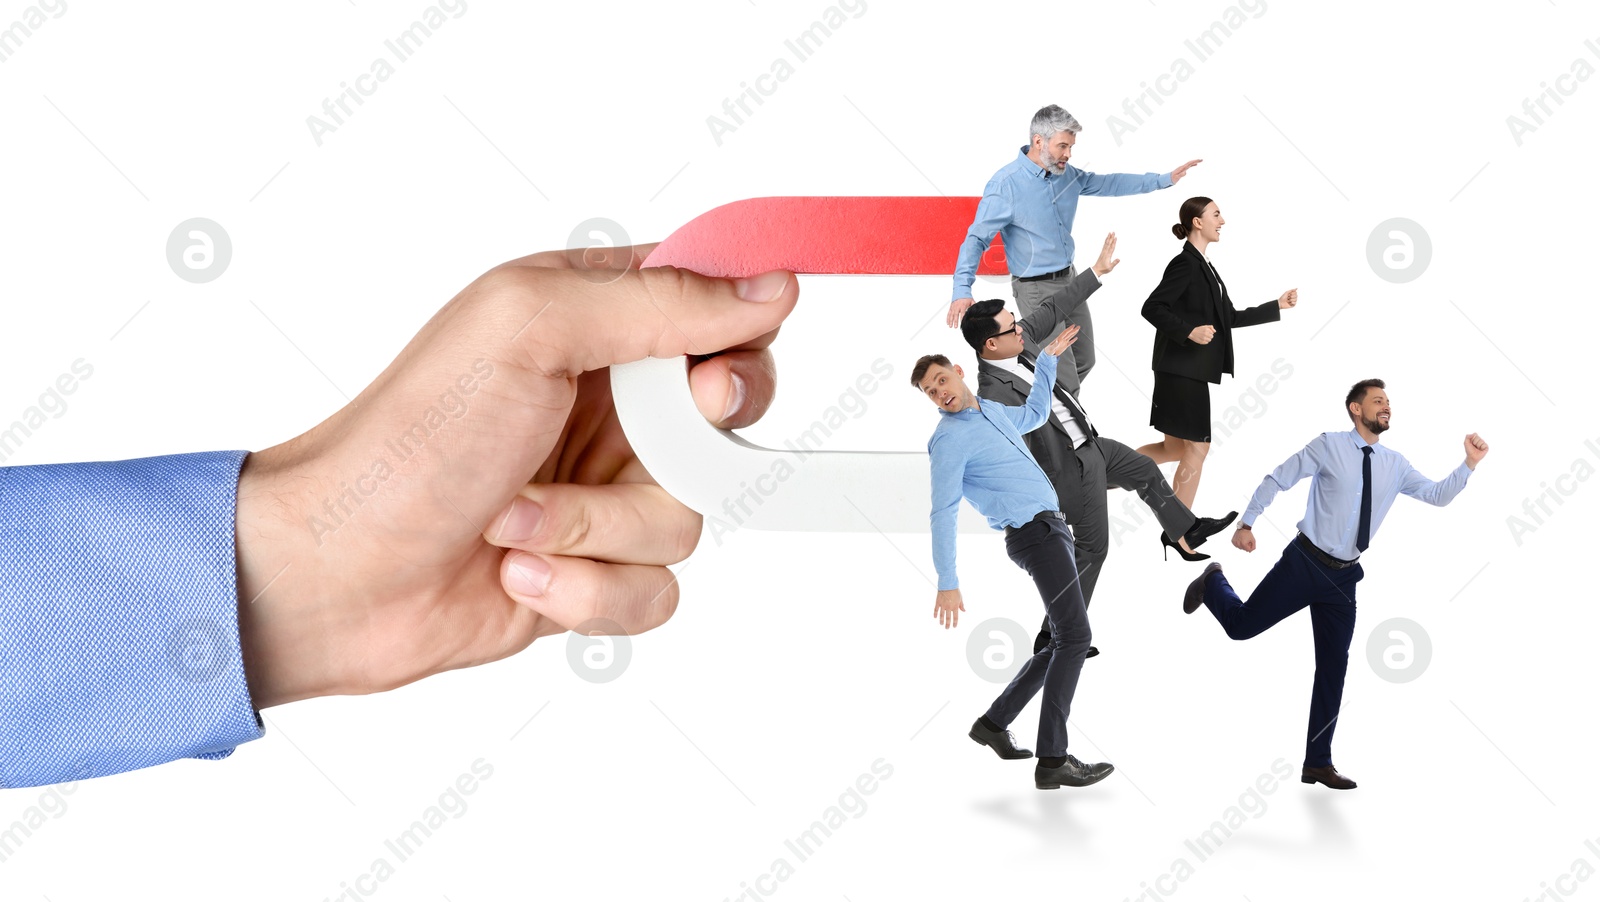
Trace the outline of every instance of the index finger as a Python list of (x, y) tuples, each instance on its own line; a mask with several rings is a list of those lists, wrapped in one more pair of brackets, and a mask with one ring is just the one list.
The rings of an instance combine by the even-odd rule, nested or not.
[(597, 282), (587, 273), (528, 265), (501, 268), (475, 283), (462, 301), (488, 303), (512, 336), (510, 344), (528, 359), (523, 362), (540, 375), (572, 378), (584, 372), (643, 359), (706, 355), (750, 342), (775, 330), (792, 309), (798, 296), (798, 283), (792, 273), (779, 270), (744, 279), (710, 278), (672, 266), (620, 271), (615, 279)]
[(614, 247), (601, 245), (539, 252), (509, 261), (501, 265), (574, 270), (636, 270), (660, 242)]

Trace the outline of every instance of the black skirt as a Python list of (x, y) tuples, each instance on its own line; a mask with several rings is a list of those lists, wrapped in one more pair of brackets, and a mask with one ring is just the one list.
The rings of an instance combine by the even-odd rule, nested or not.
[(1209, 383), (1183, 376), (1157, 371), (1154, 380), (1150, 425), (1165, 435), (1198, 442), (1210, 442)]

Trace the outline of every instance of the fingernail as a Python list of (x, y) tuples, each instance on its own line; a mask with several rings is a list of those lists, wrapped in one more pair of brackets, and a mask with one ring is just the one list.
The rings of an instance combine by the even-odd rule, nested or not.
[(747, 396), (746, 381), (736, 373), (730, 369), (729, 373), (732, 384), (727, 405), (721, 420), (725, 421), (733, 417), (743, 405)]
[(531, 539), (542, 522), (544, 511), (542, 505), (519, 496), (513, 500), (496, 538), (500, 541), (525, 541)]
[(508, 574), (508, 588), (515, 594), (527, 596), (542, 596), (547, 588), (551, 578), (551, 570), (549, 564), (541, 557), (519, 552), (511, 561)]
[(766, 302), (777, 299), (785, 289), (791, 277), (790, 273), (781, 270), (765, 273), (751, 278), (735, 280), (734, 286), (737, 296), (748, 301)]

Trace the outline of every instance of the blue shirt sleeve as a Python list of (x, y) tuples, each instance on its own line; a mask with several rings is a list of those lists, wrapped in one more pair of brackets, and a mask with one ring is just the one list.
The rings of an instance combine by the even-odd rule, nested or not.
[(951, 301), (971, 297), (981, 256), (991, 243), (996, 233), (1012, 222), (1014, 211), (1008, 188), (1002, 179), (991, 181), (979, 203), (974, 222), (960, 245)]
[(1324, 434), (1313, 441), (1283, 463), (1264, 479), (1253, 495), (1240, 519), (1240, 523), (1246, 526), (1253, 526), (1256, 519), (1272, 501), (1279, 492), (1289, 489), (1303, 479), (1316, 473), (1321, 465), (1323, 444), (1328, 434)]
[(957, 520), (962, 494), (965, 459), (957, 441), (940, 441), (949, 437), (943, 430), (936, 430), (928, 445), (930, 460), (932, 491), (932, 507), (930, 518), (933, 557), (938, 577), (937, 588), (941, 591), (959, 588), (956, 570), (956, 542)]
[(1169, 187), (1172, 183), (1170, 174), (1148, 173), (1140, 175), (1119, 173), (1111, 174), (1098, 174), (1076, 169), (1081, 194), (1095, 196), (1121, 196), (1145, 193)]
[(1429, 480), (1406, 461), (1403, 465), (1404, 472), (1399, 489), (1401, 493), (1436, 506), (1443, 506), (1449, 504), (1465, 486), (1472, 471), (1464, 461), (1444, 479), (1437, 481)]
[(1052, 409), (1053, 392), (1059, 357), (1042, 351), (1035, 361), (1035, 370), (1029, 395), (1024, 405), (1017, 406), (999, 405), (1021, 434), (1027, 434), (1046, 423)]
[(113, 774), (187, 757), (224, 758), (240, 743), (264, 735), (246, 685), (239, 643), (235, 545), (236, 484), (246, 451), (221, 451), (123, 461), (0, 468), (0, 709), (0, 788), (34, 786)]

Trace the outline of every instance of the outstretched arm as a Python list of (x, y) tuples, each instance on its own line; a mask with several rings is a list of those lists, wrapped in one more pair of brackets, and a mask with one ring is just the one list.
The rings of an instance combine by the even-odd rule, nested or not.
[(1047, 422), (1052, 408), (1053, 390), (1058, 362), (1058, 356), (1074, 343), (1079, 333), (1079, 326), (1073, 325), (1063, 330), (1050, 345), (1046, 346), (1035, 363), (1035, 370), (1029, 395), (1024, 405), (1018, 406), (1001, 405), (1000, 409), (1009, 417), (1020, 433), (1026, 434), (1038, 428)]
[(1235, 546), (1247, 551), (1253, 551), (1255, 546), (1252, 529), (1255, 521), (1279, 492), (1289, 489), (1303, 479), (1317, 472), (1325, 455), (1326, 435), (1317, 438), (1285, 461), (1264, 479), (1255, 492), (1240, 519), (1233, 540)]
[(1169, 187), (1191, 166), (1200, 161), (1195, 160), (1170, 173), (1152, 173), (1136, 174), (1122, 173), (1098, 174), (1070, 167), (1066, 177), (1078, 179), (1080, 194), (1095, 196), (1122, 196), (1146, 193)]
[(1449, 503), (1465, 486), (1469, 476), (1488, 451), (1488, 444), (1475, 433), (1464, 438), (1466, 458), (1459, 466), (1442, 480), (1434, 481), (1424, 476), (1407, 462), (1407, 470), (1402, 480), (1400, 491), (1404, 494), (1437, 506), (1443, 506)]

